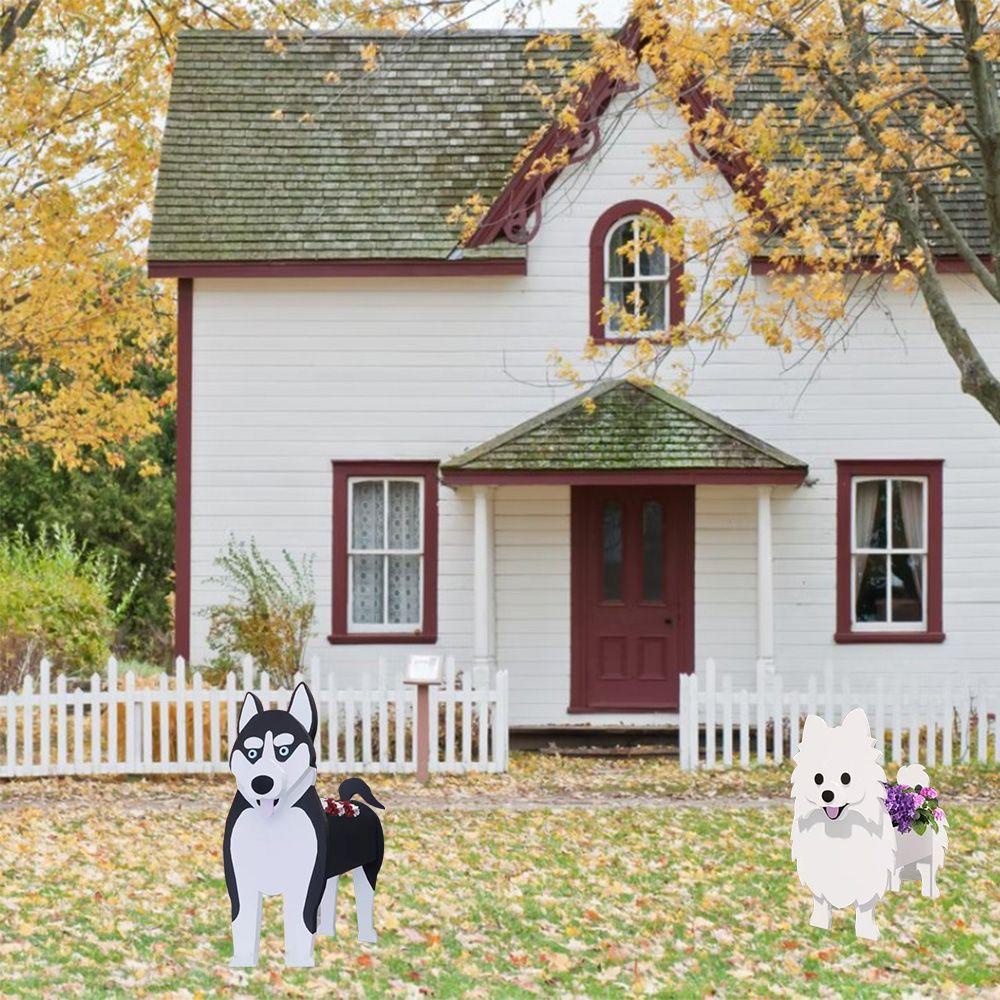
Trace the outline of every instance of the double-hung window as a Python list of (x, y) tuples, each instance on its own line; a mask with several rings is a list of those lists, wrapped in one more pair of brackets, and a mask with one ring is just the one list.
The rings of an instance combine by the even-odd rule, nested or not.
[(334, 463), (334, 528), (333, 631), (330, 637), (335, 642), (415, 641), (432, 642), (436, 639), (436, 583), (437, 495), (436, 466), (432, 463), (381, 462), (345, 463)]
[(838, 462), (838, 641), (940, 641), (941, 634), (941, 462), (878, 461)]

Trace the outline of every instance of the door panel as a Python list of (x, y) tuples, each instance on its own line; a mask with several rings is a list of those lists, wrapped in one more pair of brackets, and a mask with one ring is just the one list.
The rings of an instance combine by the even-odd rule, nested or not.
[(677, 708), (679, 675), (693, 668), (694, 487), (627, 487), (574, 487), (572, 491), (572, 653), (571, 710), (648, 710)]

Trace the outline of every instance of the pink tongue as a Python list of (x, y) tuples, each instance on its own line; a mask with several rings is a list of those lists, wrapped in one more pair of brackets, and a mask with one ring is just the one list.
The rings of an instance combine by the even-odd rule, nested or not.
[(823, 808), (830, 819), (835, 819), (838, 817), (842, 807), (832, 807), (828, 806)]
[(260, 810), (265, 817), (268, 817), (272, 815), (275, 809), (276, 803), (276, 799), (260, 799)]

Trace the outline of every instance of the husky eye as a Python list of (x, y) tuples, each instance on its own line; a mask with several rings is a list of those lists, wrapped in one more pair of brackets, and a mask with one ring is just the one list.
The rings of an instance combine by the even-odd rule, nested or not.
[(842, 784), (847, 785), (851, 782), (851, 777), (849, 773), (843, 772), (840, 778)]
[(820, 773), (815, 773), (814, 780), (817, 785), (823, 785), (823, 775)]
[(256, 749), (246, 749), (245, 752), (248, 759), (252, 761), (256, 759), (259, 755), (259, 751)]
[(287, 758), (291, 750), (291, 746), (282, 746), (277, 748), (277, 753), (280, 758)]

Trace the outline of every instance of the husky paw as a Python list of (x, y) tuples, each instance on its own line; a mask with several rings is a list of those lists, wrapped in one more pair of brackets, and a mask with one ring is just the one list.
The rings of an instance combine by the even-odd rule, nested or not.
[(285, 955), (285, 965), (289, 968), (309, 968), (314, 967), (315, 963), (313, 953), (306, 955)]
[(241, 968), (252, 968), (257, 966), (257, 959), (251, 956), (235, 956), (229, 961), (229, 967), (234, 969)]
[(378, 942), (378, 934), (373, 930), (365, 931), (359, 931), (358, 937), (358, 941), (362, 943), (375, 944)]

